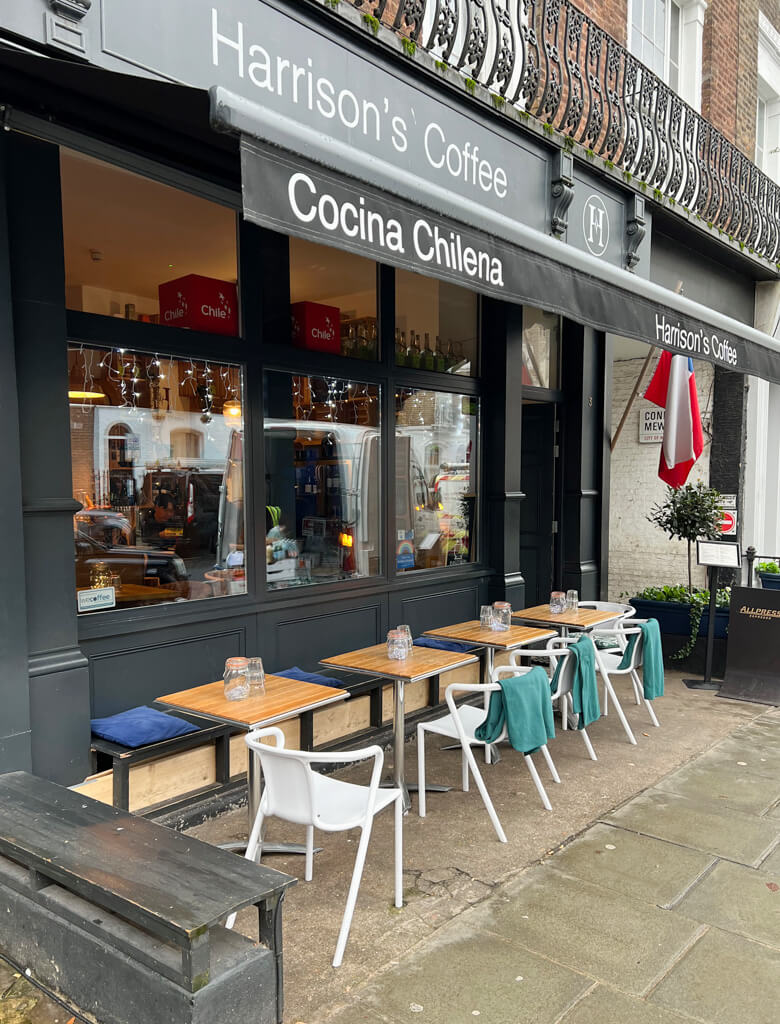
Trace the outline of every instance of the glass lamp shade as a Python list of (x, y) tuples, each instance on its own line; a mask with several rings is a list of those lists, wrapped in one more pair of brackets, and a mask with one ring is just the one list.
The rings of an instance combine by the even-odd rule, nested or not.
[(226, 401), (223, 406), (223, 415), (228, 422), (237, 423), (240, 421), (242, 414), (242, 409), (241, 404), (237, 399), (233, 398)]

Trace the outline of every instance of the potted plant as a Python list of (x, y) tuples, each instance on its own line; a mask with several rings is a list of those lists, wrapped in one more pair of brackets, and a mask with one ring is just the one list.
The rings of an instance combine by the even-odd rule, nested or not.
[(759, 562), (755, 570), (761, 581), (763, 589), (780, 589), (780, 566), (776, 560)]
[[(694, 588), (692, 580), (693, 544), (697, 539), (715, 539), (720, 536), (721, 498), (719, 492), (700, 483), (676, 489), (669, 487), (663, 502), (654, 506), (647, 518), (672, 538), (687, 541), (687, 584), (647, 588), (630, 600), (640, 616), (656, 618), (659, 622), (665, 656), (679, 667), (682, 659), (689, 659), (686, 667), (695, 672), (698, 660), (703, 660), (703, 640), (697, 645), (700, 649), (690, 658), (696, 647), (698, 638), (706, 636), (709, 623), (709, 590)], [(715, 636), (722, 641), (716, 648), (716, 663), (725, 657), (725, 639), (729, 615), (730, 588), (719, 588), (716, 598)]]

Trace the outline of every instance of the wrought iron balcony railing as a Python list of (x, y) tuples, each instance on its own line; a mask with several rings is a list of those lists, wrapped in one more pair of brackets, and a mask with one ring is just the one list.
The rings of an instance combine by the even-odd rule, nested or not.
[(604, 30), (567, 0), (350, 0), (374, 28), (382, 21), (440, 61), (585, 148), (586, 154), (603, 158), (609, 168), (618, 168), (625, 180), (683, 209), (751, 255), (768, 260), (780, 269), (780, 188), (702, 116)]

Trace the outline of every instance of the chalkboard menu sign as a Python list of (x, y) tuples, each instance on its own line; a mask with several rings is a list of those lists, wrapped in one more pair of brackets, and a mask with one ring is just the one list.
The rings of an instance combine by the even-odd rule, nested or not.
[(733, 587), (731, 595), (726, 673), (720, 696), (780, 706), (780, 591), (753, 588)]

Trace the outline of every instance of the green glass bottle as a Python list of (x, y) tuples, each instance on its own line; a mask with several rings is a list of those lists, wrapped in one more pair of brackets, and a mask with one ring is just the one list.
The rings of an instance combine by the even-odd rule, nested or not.
[(423, 369), (433, 371), (435, 368), (435, 357), (430, 342), (430, 336), (428, 332), (425, 332), (424, 339), (424, 347), (422, 351), (421, 362), (421, 366)]
[(410, 343), (407, 349), (407, 356), (406, 363), (408, 367), (415, 368), (420, 368), (422, 354), (420, 346), (420, 340), (419, 335), (410, 330)]
[(440, 337), (436, 335), (434, 355), (434, 360), (435, 370), (438, 372), (444, 372), (446, 369), (446, 358)]
[(406, 365), (406, 344), (405, 333), (396, 327), (395, 336), (395, 364), (401, 366)]

